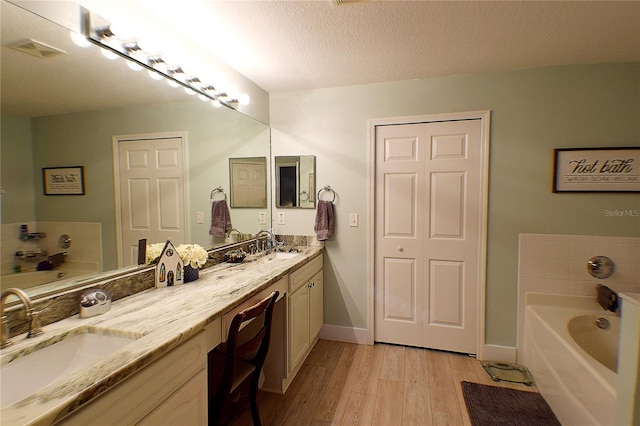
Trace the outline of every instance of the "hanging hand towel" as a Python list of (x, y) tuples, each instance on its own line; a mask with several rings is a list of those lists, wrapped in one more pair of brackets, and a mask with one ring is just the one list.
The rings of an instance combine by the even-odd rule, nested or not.
[(209, 231), (209, 235), (221, 238), (225, 236), (226, 231), (232, 228), (229, 209), (227, 205), (226, 200), (221, 200), (212, 202), (211, 221), (211, 226)]
[(323, 241), (333, 237), (334, 217), (333, 203), (329, 201), (318, 200), (317, 213), (315, 222), (314, 231), (316, 232), (318, 241)]

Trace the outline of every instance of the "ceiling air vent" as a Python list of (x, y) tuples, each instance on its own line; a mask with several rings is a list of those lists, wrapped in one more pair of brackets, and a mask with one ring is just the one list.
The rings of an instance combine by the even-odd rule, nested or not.
[(40, 58), (47, 58), (59, 55), (63, 55), (67, 52), (53, 47), (32, 39), (28, 39), (8, 45), (9, 48), (20, 51), (27, 54)]

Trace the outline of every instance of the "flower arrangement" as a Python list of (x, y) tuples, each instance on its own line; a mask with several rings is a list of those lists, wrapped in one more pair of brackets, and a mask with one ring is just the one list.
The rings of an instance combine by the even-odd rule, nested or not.
[(203, 266), (206, 262), (208, 258), (208, 254), (206, 250), (198, 244), (182, 244), (178, 246), (177, 245), (176, 249), (180, 257), (183, 261), (185, 265), (189, 265), (193, 268), (197, 269)]
[[(197, 269), (203, 266), (207, 262), (208, 254), (204, 248), (197, 244), (182, 244), (176, 247), (176, 251), (177, 251), (184, 264)], [(155, 264), (160, 256), (165, 245), (165, 243), (155, 243), (153, 244), (147, 245), (146, 252), (146, 260), (148, 264)]]

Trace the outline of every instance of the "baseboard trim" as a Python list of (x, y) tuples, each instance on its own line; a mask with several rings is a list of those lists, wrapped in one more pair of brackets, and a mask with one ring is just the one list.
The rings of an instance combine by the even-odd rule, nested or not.
[(366, 345), (368, 342), (368, 329), (355, 328), (353, 327), (340, 326), (324, 324), (319, 334), (319, 338), (329, 340)]
[(482, 356), (482, 360), (488, 360), (503, 361), (512, 363), (516, 362), (517, 351), (517, 347), (511, 347), (496, 345), (485, 344), (483, 347)]

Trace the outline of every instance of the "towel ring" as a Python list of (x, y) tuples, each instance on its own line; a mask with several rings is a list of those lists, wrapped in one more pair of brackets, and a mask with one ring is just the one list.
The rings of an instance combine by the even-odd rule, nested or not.
[(300, 201), (309, 201), (309, 195), (306, 190), (303, 190), (300, 194)]
[(319, 190), (317, 196), (318, 200), (321, 200), (320, 196), (322, 192), (322, 191), (331, 192), (333, 195), (331, 202), (334, 202), (336, 198), (336, 192), (328, 185), (326, 186), (325, 186)]
[[(224, 195), (223, 201), (224, 199), (226, 202), (226, 194), (222, 186), (216, 187), (218, 188), (213, 189), (210, 195), (210, 198), (211, 202), (215, 202), (214, 197), (216, 193), (220, 193)], [(217, 200), (220, 201), (222, 200)]]

